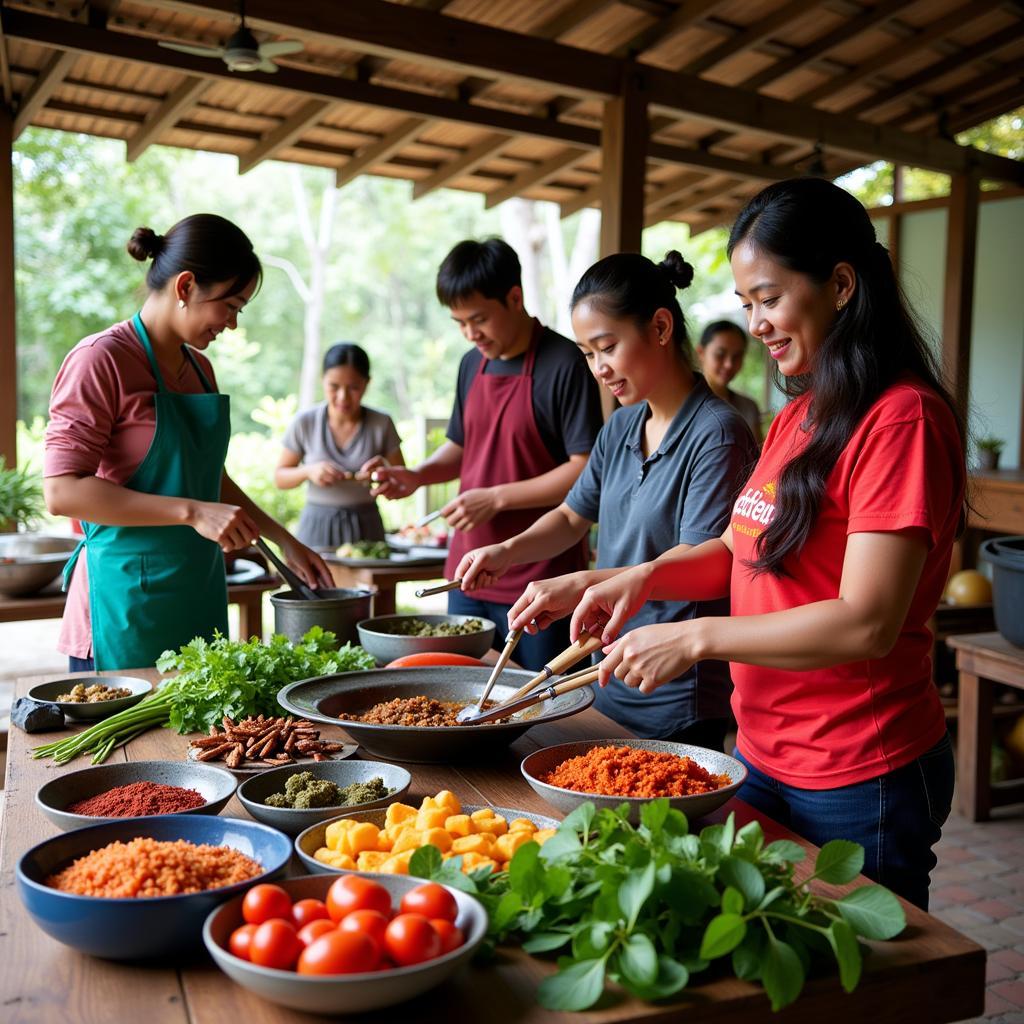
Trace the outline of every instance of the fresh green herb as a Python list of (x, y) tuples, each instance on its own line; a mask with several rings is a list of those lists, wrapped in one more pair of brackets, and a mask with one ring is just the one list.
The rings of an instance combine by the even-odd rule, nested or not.
[(435, 847), (423, 847), (412, 856), (409, 872), (475, 893), (489, 912), (491, 943), (514, 939), (529, 954), (559, 952), (558, 972), (540, 982), (538, 1000), (552, 1010), (585, 1010), (599, 1001), (608, 980), (646, 1001), (670, 998), (715, 961), (727, 961), (736, 977), (761, 983), (775, 1011), (798, 998), (808, 971), (830, 962), (837, 965), (843, 990), (852, 991), (860, 979), (862, 955), (858, 939), (890, 939), (904, 930), (905, 916), (896, 896), (879, 885), (864, 886), (835, 901), (812, 892), (807, 883), (816, 880), (839, 885), (853, 881), (863, 867), (864, 851), (858, 844), (838, 839), (821, 848), (812, 874), (800, 884), (794, 880), (794, 865), (805, 858), (803, 847), (786, 840), (765, 844), (761, 825), (755, 821), (737, 829), (734, 816), (691, 835), (685, 816), (662, 799), (644, 804), (638, 828), (628, 822), (628, 805), (598, 812), (587, 802), (572, 812), (543, 847), (530, 842), (517, 850), (506, 872), (462, 874), (460, 857), (443, 860)]
[(375, 661), (363, 648), (349, 644), (335, 651), (335, 635), (314, 626), (297, 645), (281, 635), (274, 635), (267, 644), (259, 640), (233, 641), (217, 633), (211, 642), (198, 637), (176, 652), (166, 650), (156, 664), (161, 673), (177, 670), (181, 674), (162, 684), (155, 694), (131, 708), (103, 720), (74, 736), (32, 749), (34, 758), (51, 757), (61, 765), (84, 753), (91, 753), (94, 765), (103, 762), (112, 750), (152, 727), (169, 726), (180, 733), (207, 731), (211, 725), (219, 725), (225, 716), (238, 720), (262, 714), (274, 717), (281, 714), (276, 695), (286, 684), (301, 679), (374, 667)]

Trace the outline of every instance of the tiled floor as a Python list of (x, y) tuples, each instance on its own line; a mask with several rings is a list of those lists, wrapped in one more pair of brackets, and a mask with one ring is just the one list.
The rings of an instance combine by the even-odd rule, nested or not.
[[(955, 812), (947, 822), (937, 851), (939, 863), (932, 877), (931, 912), (985, 947), (988, 952), (985, 1021), (1000, 1024), (1024, 1024), (1024, 807), (1000, 809), (996, 820), (975, 824), (967, 822)], [(0, 624), (0, 718), (7, 712), (14, 679), (29, 672), (62, 672), (64, 660), (53, 654), (58, 622), (43, 623)]]

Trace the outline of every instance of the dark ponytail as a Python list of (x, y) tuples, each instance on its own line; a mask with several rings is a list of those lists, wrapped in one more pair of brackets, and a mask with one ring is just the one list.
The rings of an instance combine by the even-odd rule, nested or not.
[(740, 213), (729, 236), (728, 255), (744, 242), (790, 270), (804, 275), (823, 286), (841, 261), (850, 264), (856, 272), (856, 286), (849, 301), (836, 316), (808, 374), (785, 379), (774, 366), (775, 382), (789, 398), (811, 392), (807, 426), (812, 438), (802, 452), (786, 464), (778, 483), (778, 513), (756, 543), (757, 559), (749, 563), (755, 574), (766, 572), (778, 577), (786, 575), (785, 560), (800, 553), (817, 517), (828, 477), (863, 416), (879, 397), (901, 374), (912, 374), (939, 395), (955, 415), (963, 444), (963, 420), (944, 384), (923, 331), (899, 288), (888, 251), (876, 239), (872, 222), (861, 203), (840, 187), (819, 178), (801, 178), (774, 183), (755, 196)]
[(220, 216), (211, 214), (196, 214), (179, 221), (163, 236), (146, 227), (137, 228), (126, 246), (128, 253), (141, 263), (150, 258), (153, 262), (146, 274), (146, 284), (151, 291), (161, 291), (168, 282), (184, 271), (192, 272), (198, 286), (205, 288), (214, 284), (225, 283), (225, 288), (217, 298), (225, 298), (238, 294), (254, 281), (259, 284), (262, 278), (262, 267), (249, 239), (235, 224)]
[(325, 354), (323, 362), (323, 372), (325, 373), (332, 368), (350, 366), (365, 379), (370, 379), (370, 361), (368, 355), (359, 345), (347, 342), (332, 345)]
[(619, 253), (603, 258), (586, 271), (574, 289), (570, 308), (574, 310), (580, 302), (587, 301), (613, 318), (634, 320), (640, 328), (646, 328), (659, 308), (667, 309), (673, 317), (673, 338), (687, 365), (692, 367), (692, 356), (684, 314), (676, 296), (676, 289), (685, 289), (693, 282), (694, 270), (678, 251), (672, 250), (657, 264), (637, 253)]

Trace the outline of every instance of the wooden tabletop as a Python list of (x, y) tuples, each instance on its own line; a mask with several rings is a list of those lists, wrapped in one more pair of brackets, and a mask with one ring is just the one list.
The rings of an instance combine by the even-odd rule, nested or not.
[[(469, 967), (437, 989), (401, 1006), (350, 1019), (369, 1022), (412, 1021), (424, 1024), (485, 1021), (531, 1024), (556, 1021), (601, 1024), (630, 1021), (695, 1023), (766, 1019), (781, 1024), (839, 1024), (869, 1020), (874, 1024), (958, 1021), (983, 1011), (985, 960), (984, 950), (930, 915), (907, 905), (908, 928), (898, 940), (872, 944), (859, 988), (850, 996), (843, 993), (835, 976), (812, 979), (794, 1005), (774, 1015), (759, 987), (723, 975), (687, 989), (684, 999), (658, 1006), (610, 996), (596, 1010), (579, 1014), (552, 1013), (539, 1008), (533, 995), (539, 980), (554, 969), (551, 963), (502, 947), (494, 965)], [(29, 757), (30, 746), (53, 739), (53, 734), (33, 737), (13, 729), (8, 758), (8, 787), (0, 836), (0, 1017), (7, 1024), (56, 1024), (109, 1021), (156, 1024), (307, 1024), (325, 1019), (293, 1012), (263, 1001), (234, 984), (205, 958), (198, 934), (196, 962), (190, 964), (140, 967), (87, 957), (57, 943), (32, 924), (16, 895), (14, 867), (25, 850), (58, 832), (33, 805), (35, 790), (54, 775), (89, 766), (82, 758), (63, 768)], [(535, 727), (488, 765), (409, 765), (414, 777), (409, 802), (448, 787), (464, 802), (489, 803), (557, 816), (527, 785), (517, 769), (521, 758), (540, 747), (573, 740), (628, 735), (608, 719), (591, 710), (560, 722)], [(184, 759), (188, 740), (164, 729), (154, 729), (111, 755), (125, 760)], [(791, 838), (813, 852), (813, 847), (773, 821), (761, 818), (768, 839)], [(733, 799), (717, 817), (734, 810), (741, 824), (758, 816), (747, 805)], [(246, 818), (241, 805), (233, 798), (222, 814)], [(47, 676), (18, 680), (18, 695)], [(132, 673), (156, 679), (156, 671)]]
[(948, 646), (957, 650), (958, 667), (1019, 687), (1024, 686), (1024, 648), (1012, 644), (998, 632), (952, 635), (945, 640)]

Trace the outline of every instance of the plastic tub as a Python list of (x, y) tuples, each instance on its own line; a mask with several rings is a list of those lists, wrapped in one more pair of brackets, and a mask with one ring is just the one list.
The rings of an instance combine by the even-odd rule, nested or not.
[(993, 598), (996, 627), (1005, 639), (1016, 646), (1024, 647), (1024, 536), (1009, 536), (987, 540), (981, 546), (981, 554), (993, 567)]

